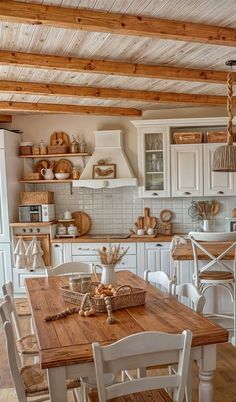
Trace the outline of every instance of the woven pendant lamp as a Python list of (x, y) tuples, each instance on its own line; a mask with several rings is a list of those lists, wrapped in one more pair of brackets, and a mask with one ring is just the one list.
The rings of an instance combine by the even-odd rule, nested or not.
[[(233, 96), (233, 76), (232, 72), (229, 72), (227, 78), (227, 89), (228, 93), (227, 100), (227, 112), (229, 118), (227, 128), (227, 144), (216, 148), (213, 159), (212, 167), (212, 171), (225, 172), (236, 172), (236, 146), (233, 145), (233, 114), (232, 110)], [(230, 66), (236, 65), (236, 60), (231, 60), (225, 63)]]

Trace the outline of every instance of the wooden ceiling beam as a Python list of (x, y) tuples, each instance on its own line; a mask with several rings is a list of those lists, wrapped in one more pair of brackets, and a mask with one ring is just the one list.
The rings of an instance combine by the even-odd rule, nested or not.
[(177, 93), (169, 92), (163, 92), (139, 90), (104, 88), (94, 87), (76, 86), (52, 84), (12, 81), (0, 81), (0, 92), (6, 93), (19, 94), (49, 96), (85, 98), (106, 99), (149, 102), (160, 103), (184, 103), (201, 104), (222, 105), (226, 105), (227, 100), (226, 96)]
[(236, 46), (236, 29), (212, 25), (182, 21), (160, 19), (151, 17), (139, 16), (82, 9), (77, 9), (21, 2), (17, 2), (9, 0), (1, 0), (0, 13), (0, 20), (18, 23), (24, 23), (42, 25), (67, 29), (77, 29), (96, 32), (105, 32), (123, 35), (129, 35), (187, 41), (229, 46)]
[(152, 65), (139, 64), (104, 60), (88, 59), (40, 54), (19, 52), (5, 51), (3, 49), (0, 53), (0, 65), (4, 65), (40, 69), (56, 70), (81, 73), (115, 75), (126, 76), (172, 80), (181, 80), (185, 81), (224, 84), (226, 83), (227, 76), (227, 72), (223, 71), (204, 70), (200, 69), (180, 68), (176, 67)]
[(97, 115), (122, 116), (141, 116), (142, 112), (140, 110), (132, 108), (107, 107), (103, 106), (91, 106), (75, 105), (55, 104), (23, 102), (5, 101), (0, 101), (0, 111), (23, 112), (40, 113), (61, 114), (74, 114)]
[(9, 115), (0, 114), (0, 123), (11, 123), (12, 121), (12, 117), (13, 116)]

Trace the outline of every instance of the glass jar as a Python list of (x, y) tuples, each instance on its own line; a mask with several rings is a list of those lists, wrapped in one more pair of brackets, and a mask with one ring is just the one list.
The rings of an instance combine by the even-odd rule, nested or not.
[(81, 275), (69, 277), (69, 286), (70, 290), (77, 292), (86, 293), (90, 292), (92, 289), (92, 280), (90, 275), (85, 274), (81, 274)]
[(39, 148), (40, 146), (40, 155), (44, 155), (47, 154), (47, 147), (43, 140), (41, 140), (40, 143)]
[(79, 179), (80, 177), (80, 172), (78, 167), (74, 166), (72, 170), (72, 179)]
[(83, 140), (80, 144), (80, 153), (86, 153), (87, 151), (87, 143)]
[(60, 235), (66, 235), (66, 226), (65, 226), (62, 224), (60, 224), (57, 229), (57, 234)]
[(76, 137), (72, 136), (73, 138), (73, 140), (70, 145), (70, 153), (78, 153), (79, 151), (79, 144), (75, 138)]
[(40, 153), (40, 148), (39, 144), (33, 144), (32, 149), (32, 154), (35, 155), (39, 155)]

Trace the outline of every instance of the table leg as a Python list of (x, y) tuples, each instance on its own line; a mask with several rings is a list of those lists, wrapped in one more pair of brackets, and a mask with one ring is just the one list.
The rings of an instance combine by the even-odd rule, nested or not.
[(49, 386), (50, 400), (52, 402), (63, 402), (67, 401), (67, 397), (66, 378), (66, 368), (62, 366), (63, 367), (58, 367), (47, 369)]
[(199, 387), (199, 402), (214, 402), (214, 384), (213, 386), (214, 371), (216, 367), (216, 345), (205, 345), (207, 346), (202, 346), (201, 351), (201, 355), (197, 362), (199, 369), (199, 380), (200, 378)]

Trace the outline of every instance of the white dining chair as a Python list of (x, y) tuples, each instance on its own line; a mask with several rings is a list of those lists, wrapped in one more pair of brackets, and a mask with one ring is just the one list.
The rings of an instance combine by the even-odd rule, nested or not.
[[(8, 359), (10, 371), (16, 394), (18, 402), (37, 402), (48, 401), (50, 400), (48, 384), (47, 379), (47, 375), (46, 370), (42, 370), (39, 364), (28, 365), (26, 366), (22, 365), (16, 350), (12, 325), (9, 321), (5, 320), (3, 325), (6, 338), (6, 342)], [(67, 388), (72, 389), (74, 398), (76, 402), (79, 402), (77, 390), (80, 386), (80, 382), (79, 379), (73, 379), (67, 381)], [(2, 309), (2, 305), (7, 302), (3, 302), (3, 303), (0, 307)]]
[(14, 299), (14, 291), (13, 284), (10, 280), (9, 282), (3, 284), (2, 287), (2, 291), (4, 296), (7, 296), (5, 295), (9, 294), (11, 298), (14, 305), (15, 313), (16, 313), (18, 317), (31, 317), (31, 313), (30, 309), (29, 304), (26, 298), (16, 299)]
[(48, 268), (47, 271), (47, 276), (67, 275), (71, 274), (88, 273), (92, 274), (93, 272), (93, 264), (78, 262), (67, 262), (56, 266), (52, 268)]
[(150, 282), (160, 286), (161, 290), (163, 290), (170, 295), (171, 293), (172, 295), (172, 287), (175, 282), (173, 279), (171, 280), (167, 273), (166, 273), (162, 271), (157, 271), (153, 272), (148, 270), (145, 270), (144, 273), (144, 279), (146, 282)]
[[(236, 277), (236, 232), (190, 232), (189, 235), (192, 245), (194, 260), (194, 274), (193, 279), (196, 286), (201, 294), (205, 295), (207, 290), (210, 288), (219, 287), (226, 289), (230, 295), (233, 305), (233, 314), (223, 313), (219, 311), (213, 311), (206, 315), (210, 318), (223, 319), (233, 319), (233, 334), (232, 343), (236, 345), (236, 293), (236, 289), (235, 285)], [(215, 246), (216, 242), (223, 248), (219, 255), (215, 255), (206, 248), (210, 243)], [(233, 263), (233, 268), (223, 257), (229, 252), (234, 252)], [(199, 261), (198, 254), (199, 249), (206, 256), (206, 260), (202, 261)], [(213, 304), (213, 310), (214, 310), (214, 302)]]
[(36, 338), (34, 334), (27, 334), (23, 336), (17, 315), (14, 312), (14, 305), (10, 296), (7, 294), (4, 299), (4, 303), (0, 307), (0, 315), (3, 322), (7, 321), (11, 322), (14, 328), (14, 339), (16, 346), (17, 351), (20, 356), (23, 363), (24, 363), (26, 358), (38, 356), (39, 352), (38, 346)]
[(205, 297), (199, 293), (198, 288), (197, 290), (196, 286), (191, 283), (182, 283), (184, 284), (175, 285), (175, 283), (172, 287), (172, 292), (173, 296), (177, 297), (177, 299), (181, 302), (182, 298), (187, 299), (190, 303), (191, 308), (195, 311), (202, 314), (205, 303)]
[[(124, 402), (123, 396), (127, 394), (130, 402), (144, 401), (177, 402), (182, 402), (184, 397), (184, 391), (187, 378), (192, 336), (192, 332), (187, 330), (180, 334), (170, 334), (158, 332), (144, 332), (131, 335), (120, 340), (108, 346), (102, 346), (97, 342), (92, 344), (93, 354), (97, 384), (99, 402), (104, 402), (110, 399), (116, 398), (116, 402)], [(116, 374), (123, 370), (128, 370), (137, 369), (140, 364), (140, 360), (144, 366), (155, 366), (158, 364), (166, 364), (177, 363), (178, 367), (177, 373), (168, 373), (164, 375), (153, 374), (140, 378), (115, 383), (111, 385), (106, 385), (104, 381), (104, 374), (110, 372)], [(167, 388), (172, 391), (173, 397), (167, 392)]]

